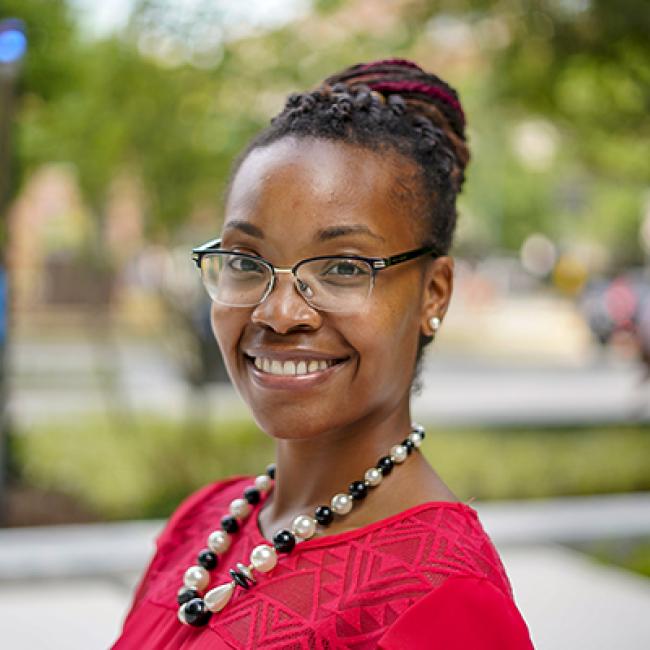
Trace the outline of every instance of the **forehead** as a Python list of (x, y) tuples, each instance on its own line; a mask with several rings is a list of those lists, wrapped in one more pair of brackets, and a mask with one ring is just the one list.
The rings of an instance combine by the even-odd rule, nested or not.
[(252, 222), (268, 236), (286, 238), (288, 230), (297, 241), (325, 228), (354, 224), (366, 226), (388, 242), (411, 244), (419, 241), (416, 224), (418, 177), (413, 163), (396, 152), (377, 152), (351, 144), (320, 139), (286, 137), (269, 145), (255, 149), (244, 160), (233, 180), (226, 207), (226, 224), (232, 220)]

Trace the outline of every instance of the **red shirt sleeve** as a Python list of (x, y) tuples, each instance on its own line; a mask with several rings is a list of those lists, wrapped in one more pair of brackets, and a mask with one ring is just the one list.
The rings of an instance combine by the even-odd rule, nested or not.
[(421, 599), (403, 613), (391, 626), (379, 641), (378, 648), (385, 650), (420, 650), (436, 648), (448, 650), (532, 650), (533, 646), (525, 623), (513, 601), (487, 579), (468, 577), (453, 577), (447, 579), (442, 586)]

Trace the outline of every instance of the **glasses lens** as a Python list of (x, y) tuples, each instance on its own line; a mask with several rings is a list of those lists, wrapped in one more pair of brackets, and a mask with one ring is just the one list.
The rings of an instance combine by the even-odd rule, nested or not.
[(202, 279), (208, 293), (215, 302), (230, 306), (252, 306), (258, 304), (264, 296), (272, 276), (271, 269), (262, 261), (240, 254), (215, 253), (206, 255), (202, 258), (201, 265)]
[(344, 312), (350, 312), (360, 309), (371, 291), (373, 279), (372, 267), (366, 261), (340, 257), (315, 260), (311, 260), (300, 265), (297, 270), (298, 288), (306, 300), (314, 307), (325, 311)]

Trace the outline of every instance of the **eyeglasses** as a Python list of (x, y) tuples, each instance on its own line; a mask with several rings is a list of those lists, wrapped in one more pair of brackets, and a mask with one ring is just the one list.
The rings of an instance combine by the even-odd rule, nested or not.
[(277, 267), (260, 256), (220, 249), (221, 239), (214, 239), (192, 250), (192, 257), (200, 270), (203, 283), (212, 300), (222, 305), (236, 307), (253, 307), (264, 301), (274, 288), (278, 274), (292, 274), (297, 291), (309, 305), (318, 310), (330, 312), (353, 312), (359, 310), (372, 291), (376, 274), (389, 267), (433, 253), (436, 249), (432, 246), (423, 247), (384, 258), (352, 255), (342, 256), (331, 255), (314, 257), (301, 260), (292, 267)]

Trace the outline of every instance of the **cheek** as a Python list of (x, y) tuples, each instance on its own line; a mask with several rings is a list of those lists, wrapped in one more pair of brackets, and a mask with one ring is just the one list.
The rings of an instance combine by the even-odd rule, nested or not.
[(349, 325), (350, 341), (360, 354), (360, 371), (372, 381), (376, 387), (385, 383), (394, 387), (396, 383), (410, 383), (413, 365), (415, 361), (419, 336), (419, 313), (417, 297), (412, 290), (404, 293), (396, 292), (390, 300), (372, 301), (364, 311)]
[(234, 381), (233, 370), (235, 369), (237, 358), (237, 345), (246, 323), (250, 317), (248, 311), (244, 309), (234, 309), (213, 303), (211, 310), (211, 320), (212, 330), (217, 342), (226, 365)]

